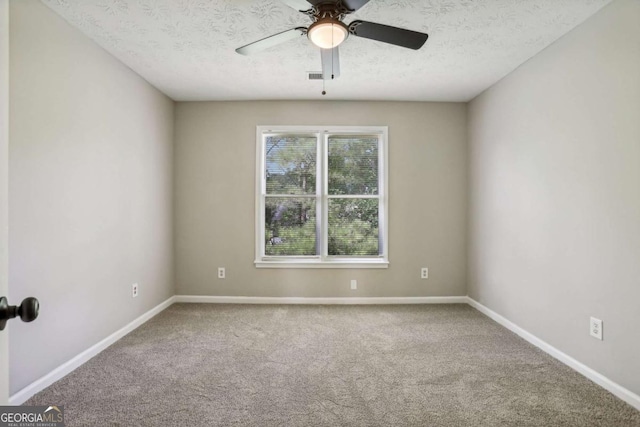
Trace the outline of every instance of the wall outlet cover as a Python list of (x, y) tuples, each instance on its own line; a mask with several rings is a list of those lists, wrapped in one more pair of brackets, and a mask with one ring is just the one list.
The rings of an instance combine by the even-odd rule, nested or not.
[(590, 320), (590, 335), (595, 338), (601, 340), (603, 340), (603, 321), (600, 319), (596, 319), (598, 318), (591, 317)]

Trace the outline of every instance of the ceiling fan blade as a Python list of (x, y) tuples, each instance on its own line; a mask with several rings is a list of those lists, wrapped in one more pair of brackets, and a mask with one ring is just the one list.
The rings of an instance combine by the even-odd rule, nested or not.
[(383, 42), (399, 46), (416, 50), (420, 49), (428, 39), (428, 34), (413, 31), (391, 26), (364, 21), (353, 21), (349, 26), (350, 32), (356, 36)]
[(265, 38), (236, 49), (236, 52), (244, 55), (248, 55), (259, 52), (300, 36), (306, 34), (306, 28), (302, 27), (298, 27)]
[(353, 11), (356, 11), (365, 5), (370, 1), (368, 0), (344, 0), (342, 1), (344, 5), (344, 6)]
[(310, 9), (311, 9), (312, 4), (309, 2), (305, 0), (280, 0), (284, 3), (290, 7), (296, 10), (301, 11), (306, 11)]
[(336, 47), (332, 49), (321, 49), (322, 65), (322, 72), (324, 80), (330, 80), (340, 77), (339, 49), (340, 48)]

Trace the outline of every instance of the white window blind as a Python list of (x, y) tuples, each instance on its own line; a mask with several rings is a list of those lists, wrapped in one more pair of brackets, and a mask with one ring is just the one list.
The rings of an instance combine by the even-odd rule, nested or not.
[(381, 256), (380, 248), (379, 219), (379, 146), (380, 142), (378, 136), (360, 135), (333, 135), (328, 137), (328, 256)]

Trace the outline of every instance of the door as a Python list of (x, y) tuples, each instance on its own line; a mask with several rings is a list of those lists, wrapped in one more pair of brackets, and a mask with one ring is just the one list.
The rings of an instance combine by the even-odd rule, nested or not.
[[(9, 0), (0, 0), (0, 296), (6, 296), (8, 292), (8, 178), (9, 100)], [(0, 405), (8, 405), (9, 381), (8, 348), (8, 330), (0, 331)]]

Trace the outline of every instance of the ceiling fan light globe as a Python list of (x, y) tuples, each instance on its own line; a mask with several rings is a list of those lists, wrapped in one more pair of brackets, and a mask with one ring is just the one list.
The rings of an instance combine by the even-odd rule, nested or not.
[(319, 21), (311, 26), (308, 31), (308, 37), (313, 44), (323, 49), (331, 49), (340, 45), (348, 36), (348, 30), (346, 26), (339, 21)]

